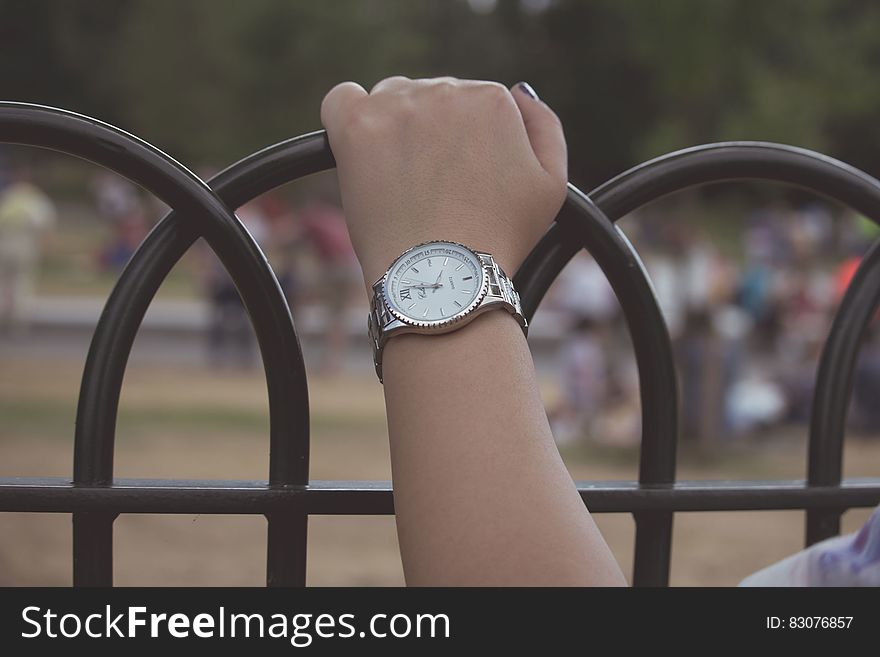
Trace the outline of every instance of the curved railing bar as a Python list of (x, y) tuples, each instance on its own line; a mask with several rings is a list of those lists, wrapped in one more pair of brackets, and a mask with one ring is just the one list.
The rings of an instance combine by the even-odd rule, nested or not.
[[(115, 430), (115, 417), (119, 402), (120, 385), (111, 385), (122, 380), (130, 350), (148, 307), (164, 279), (199, 236), (199, 232), (182, 213), (172, 211), (161, 220), (140, 245), (119, 277), (96, 327), (88, 357), (80, 395), (81, 407), (102, 409), (106, 413), (113, 411), (113, 423), (101, 424), (102, 433), (111, 443)], [(265, 192), (289, 181), (332, 166), (332, 157), (328, 162), (325, 141), (321, 134), (306, 135), (260, 151), (244, 159), (215, 176), (210, 183), (221, 200), (230, 208), (236, 208)], [(278, 442), (271, 442), (269, 480), (271, 485), (303, 485), (308, 483), (309, 423), (307, 382), (298, 342), (294, 333), (292, 340), (300, 356), (297, 365), (289, 373), (296, 376), (277, 384), (285, 386), (282, 407), (284, 432), (272, 433)]]
[[(181, 210), (199, 233), (204, 235), (232, 277), (251, 316), (263, 356), (269, 390), (272, 447), (284, 453), (289, 436), (302, 427), (308, 430), (307, 393), (291, 402), (291, 393), (305, 388), (305, 374), (301, 354), (287, 304), (272, 271), (257, 244), (229, 210), (201, 180), (159, 150), (137, 138), (103, 122), (68, 111), (24, 103), (0, 102), (0, 141), (45, 148), (73, 155), (109, 168), (152, 192), (169, 206)], [(113, 449), (117, 404), (103, 407), (92, 402), (101, 395), (92, 391), (110, 388), (117, 400), (130, 347), (109, 341), (103, 353), (91, 353), (82, 384), (87, 393), (79, 398), (74, 455), (74, 484), (105, 485), (112, 481)], [(74, 515), (74, 583), (102, 584), (112, 582), (112, 515), (80, 516)], [(307, 464), (298, 464), (294, 453), (288, 468), (307, 470)], [(102, 546), (90, 552), (81, 547), (98, 539)], [(104, 370), (100, 366), (107, 363), (121, 366)], [(103, 326), (114, 319), (112, 312)]]
[[(530, 318), (547, 289), (566, 261), (580, 248), (588, 249), (602, 270), (614, 291), (625, 317), (631, 337), (638, 370), (642, 410), (641, 479), (653, 479), (653, 484), (674, 482), (678, 410), (676, 375), (672, 349), (666, 325), (651, 284), (637, 253), (620, 230), (578, 189), (569, 184), (567, 199), (554, 225), (554, 247), (548, 257), (543, 260), (530, 255), (515, 276), (525, 311)], [(636, 513), (636, 530), (633, 584), (637, 586), (663, 586), (668, 582), (672, 532), (672, 514), (667, 512)], [(655, 472), (667, 477), (654, 477)]]

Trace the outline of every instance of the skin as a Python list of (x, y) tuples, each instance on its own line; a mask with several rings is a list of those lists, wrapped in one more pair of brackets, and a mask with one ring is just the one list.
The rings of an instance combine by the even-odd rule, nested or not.
[[(527, 342), (513, 316), (493, 310), (458, 330), (444, 335), (402, 335), (391, 339), (385, 348), (383, 368), (399, 543), (407, 584), (420, 586), (553, 585), (590, 586), (626, 585), (624, 577), (577, 491), (553, 441)], [(510, 90), (496, 83), (445, 78), (421, 81), (396, 76), (379, 82), (370, 92), (350, 81), (336, 86), (326, 95), (320, 112), (337, 162), (341, 192), (351, 238), (368, 288), (402, 251), (418, 243), (438, 239), (454, 241), (492, 253), (504, 270), (512, 275), (551, 222), (564, 200), (567, 175), (566, 147), (561, 124), (550, 108), (517, 86)]]

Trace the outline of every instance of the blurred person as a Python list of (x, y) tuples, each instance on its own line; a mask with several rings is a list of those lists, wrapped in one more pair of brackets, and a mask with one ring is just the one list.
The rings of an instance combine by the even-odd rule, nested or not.
[(101, 271), (119, 272), (123, 269), (146, 236), (149, 231), (149, 224), (143, 209), (139, 207), (130, 214), (119, 218), (113, 223), (111, 237), (98, 254), (98, 263)]
[(746, 369), (744, 374), (731, 385), (726, 401), (726, 410), (729, 430), (736, 433), (745, 433), (772, 426), (783, 420), (788, 409), (789, 401), (786, 397), (782, 388), (760, 367), (751, 367)]
[(839, 304), (842, 300), (856, 272), (862, 261), (861, 250), (857, 253), (853, 253), (847, 257), (838, 265), (833, 274), (834, 284), (834, 293), (835, 305)]
[(314, 250), (319, 262), (316, 294), (325, 309), (322, 351), (319, 372), (329, 375), (337, 374), (341, 369), (347, 352), (349, 328), (347, 318), (347, 311), (358, 290), (358, 275), (357, 262), (343, 212), (327, 197), (317, 196), (305, 204), (297, 213), (297, 221), (302, 239)]
[(618, 313), (618, 305), (612, 289), (598, 264), (586, 251), (579, 251), (561, 271), (553, 290), (551, 301), (565, 316), (573, 329), (566, 331), (560, 348), (561, 366), (560, 371), (561, 399), (557, 407), (550, 413), (554, 436), (559, 444), (566, 444), (585, 437), (593, 438), (593, 422), (604, 409), (608, 393), (608, 346), (603, 339), (603, 329)]
[(718, 428), (720, 437), (724, 438), (743, 433), (754, 427), (767, 425), (778, 419), (784, 407), (781, 390), (777, 383), (765, 372), (763, 367), (752, 367), (750, 362), (750, 339), (754, 331), (754, 319), (736, 302), (736, 296), (732, 291), (727, 300), (720, 300), (713, 314), (712, 324), (719, 342), (722, 416)]
[(800, 209), (796, 209), (789, 213), (787, 225), (788, 240), (791, 247), (792, 258), (796, 262), (807, 262), (815, 256), (820, 246), (820, 240), (826, 239), (826, 229), (823, 224), (824, 220), (820, 215)]
[(54, 203), (33, 181), (29, 170), (23, 167), (13, 170), (6, 187), (0, 190), (0, 329), (4, 332), (15, 332), (25, 329), (27, 318), (27, 306), (32, 294), (39, 261), (42, 240), (55, 223), (57, 214)]
[(660, 250), (649, 256), (649, 266), (657, 291), (658, 299), (668, 323), (678, 362), (682, 385), (682, 424), (684, 437), (705, 445), (724, 435), (727, 429), (726, 402), (730, 387), (735, 379), (738, 354), (739, 328), (730, 334), (725, 329), (731, 327), (729, 302), (735, 291), (736, 270), (710, 242), (702, 229), (672, 220), (667, 223)]
[(779, 264), (785, 263), (791, 260), (792, 250), (789, 230), (791, 215), (790, 206), (780, 201), (775, 201), (765, 206), (755, 209), (748, 216), (746, 220), (746, 228), (743, 235), (745, 252), (751, 257), (764, 262), (771, 262)]
[(672, 217), (667, 219), (657, 245), (644, 256), (657, 295), (658, 301), (671, 336), (675, 339), (684, 331), (688, 313), (695, 309), (703, 309), (728, 296), (735, 280), (735, 272), (729, 263), (711, 243), (701, 228), (693, 226), (688, 226)]
[(833, 215), (826, 204), (818, 201), (811, 201), (801, 205), (798, 211), (798, 220), (802, 226), (802, 236), (809, 245), (810, 251), (814, 254), (830, 254), (837, 246)]
[(649, 273), (659, 306), (665, 321), (671, 338), (676, 339), (683, 330), (687, 304), (686, 299), (685, 287), (680, 284), (681, 266), (680, 251), (677, 247), (675, 240), (669, 239), (669, 235), (673, 228), (666, 226), (654, 248), (642, 254), (643, 259)]
[[(203, 244), (204, 262), (202, 284), (209, 303), (208, 356), (210, 365), (217, 367), (230, 366), (242, 368), (252, 368), (256, 362), (256, 337), (248, 313), (230, 276), (217, 256), (207, 245)], [(265, 250), (269, 234), (265, 218), (257, 204), (251, 203), (237, 209), (236, 215), (257, 243)]]
[(680, 366), (682, 393), (682, 433), (684, 438), (708, 446), (718, 437), (723, 428), (725, 389), (724, 382), (723, 344), (714, 330), (710, 308), (693, 308), (687, 313), (683, 330), (676, 349)]
[(731, 271), (726, 260), (708, 238), (700, 227), (691, 227), (679, 233), (680, 270), (678, 284), (682, 287), (685, 307), (689, 309), (701, 309), (715, 306), (728, 295), (731, 281)]
[(296, 215), (284, 197), (278, 191), (264, 193), (255, 201), (265, 218), (267, 232), (266, 255), (271, 263), (283, 293), (291, 308), (298, 302), (301, 291), (300, 273), (297, 267), (296, 251), (300, 242), (297, 235), (297, 220)]
[(779, 283), (778, 274), (783, 262), (787, 260), (788, 250), (783, 226), (784, 206), (776, 203), (753, 210), (746, 218), (742, 239), (745, 260), (736, 291), (737, 303), (750, 317), (754, 326), (752, 349), (761, 354), (772, 354), (776, 348), (781, 320), (777, 291)]
[(864, 340), (856, 365), (853, 387), (853, 425), (859, 430), (867, 433), (876, 439), (880, 433), (880, 371), (880, 328), (875, 320)]
[(825, 271), (815, 269), (802, 263), (783, 269), (780, 275), (781, 280), (779, 301), (781, 322), (779, 334), (772, 359), (768, 358), (766, 362), (775, 364), (778, 379), (785, 389), (789, 408), (788, 419), (797, 422), (807, 422), (811, 411), (815, 374), (835, 300), (835, 286), (833, 277)]
[(753, 346), (758, 353), (772, 352), (775, 348), (780, 328), (779, 306), (774, 294), (777, 272), (772, 263), (762, 258), (747, 253), (745, 263), (739, 279), (736, 294), (738, 306), (748, 315), (754, 328)]
[(103, 271), (120, 272), (148, 233), (149, 225), (146, 207), (136, 186), (124, 178), (109, 172), (100, 172), (93, 178), (92, 185), (96, 206), (100, 215), (111, 228), (111, 236), (98, 253), (98, 265)]
[(592, 437), (592, 424), (600, 413), (607, 396), (607, 360), (596, 320), (588, 316), (581, 316), (574, 321), (561, 348), (562, 368), (560, 381), (562, 389), (562, 400), (549, 416), (554, 437), (559, 445), (573, 443), (577, 438)]
[[(780, 385), (785, 401), (785, 415), (780, 419), (804, 425), (809, 422), (813, 409), (816, 372), (824, 343), (819, 336), (798, 337), (794, 338), (783, 332), (781, 336), (781, 342), (788, 352), (788, 359), (778, 359), (775, 363), (775, 379)], [(788, 345), (795, 345), (794, 350)]]
[(604, 324), (613, 320), (619, 314), (619, 305), (613, 290), (601, 268), (592, 256), (584, 250), (580, 250), (562, 270), (554, 283), (551, 301), (554, 306), (572, 318), (587, 317), (599, 324)]
[(142, 204), (138, 188), (128, 180), (118, 175), (108, 171), (100, 171), (92, 178), (91, 186), (95, 199), (96, 207), (102, 218), (111, 223), (135, 213), (139, 212)]

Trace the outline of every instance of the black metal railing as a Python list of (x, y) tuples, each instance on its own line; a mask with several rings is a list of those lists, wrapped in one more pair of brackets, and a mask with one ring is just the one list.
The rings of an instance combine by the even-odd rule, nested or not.
[[(308, 516), (316, 514), (388, 515), (394, 512), (390, 482), (309, 480), (309, 414), (306, 372), (290, 312), (273, 273), (256, 243), (233, 215), (233, 210), (277, 186), (335, 166), (324, 131), (282, 142), (251, 155), (205, 183), (149, 144), (100, 121), (54, 108), (0, 102), (0, 141), (46, 148), (89, 160), (119, 173), (156, 195), (173, 209), (147, 236), (115, 284), (94, 333), (80, 388), (75, 431), (73, 478), (0, 478), (0, 512), (62, 512), (73, 516), (73, 580), (75, 586), (112, 585), (112, 526), (119, 513), (200, 513), (265, 515), (268, 524), (267, 585), (305, 586)], [(578, 482), (578, 491), (593, 512), (629, 512), (636, 521), (633, 583), (638, 586), (662, 586), (668, 584), (674, 512), (805, 509), (807, 545), (838, 533), (844, 510), (880, 504), (880, 478), (842, 481), (842, 454), (847, 410), (859, 347), (880, 298), (880, 243), (865, 256), (838, 310), (820, 360), (814, 394), (806, 481), (677, 482), (675, 470), (678, 429), (677, 384), (670, 339), (654, 293), (637, 253), (613, 221), (661, 196), (696, 185), (734, 179), (774, 180), (801, 186), (850, 206), (874, 220), (880, 219), (880, 182), (843, 163), (810, 151), (767, 143), (739, 142), (702, 146), (667, 155), (634, 168), (585, 195), (570, 184), (567, 200), (556, 221), (514, 276), (530, 321), (551, 283), (574, 254), (584, 247), (593, 255), (612, 285), (629, 326), (639, 372), (643, 427), (638, 482)], [(204, 237), (230, 273), (247, 308), (260, 345), (269, 393), (270, 457), (268, 482), (113, 479), (116, 420), (123, 377), (135, 336), (150, 303), (170, 270), (198, 237)]]

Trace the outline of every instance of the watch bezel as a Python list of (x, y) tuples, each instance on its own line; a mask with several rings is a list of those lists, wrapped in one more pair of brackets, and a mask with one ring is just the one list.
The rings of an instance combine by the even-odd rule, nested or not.
[[(488, 276), (483, 261), (475, 250), (461, 243), (449, 240), (432, 240), (412, 246), (402, 253), (392, 262), (381, 279), (381, 293), (384, 304), (389, 313), (396, 319), (408, 326), (418, 328), (427, 332), (444, 332), (450, 330), (469, 316), (478, 308), (488, 293)], [(438, 244), (442, 244), (455, 246), (471, 254), (476, 262), (481, 276), (480, 285), (480, 290), (471, 302), (455, 314), (447, 318), (426, 321), (411, 317), (403, 313), (396, 308), (389, 295), (387, 287), (388, 278), (397, 265), (410, 254), (422, 248)]]

